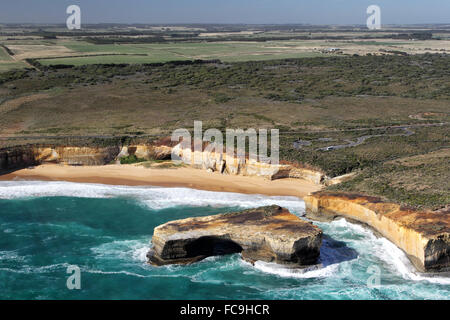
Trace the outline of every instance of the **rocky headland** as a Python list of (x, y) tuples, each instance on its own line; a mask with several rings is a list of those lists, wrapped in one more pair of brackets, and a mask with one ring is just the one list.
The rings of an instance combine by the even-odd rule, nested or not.
[(384, 202), (380, 198), (354, 194), (335, 193), (324, 191), (319, 191), (304, 198), (307, 214), (311, 219), (328, 220), (338, 217), (344, 217), (367, 225), (392, 242), (405, 252), (418, 270), (426, 272), (443, 272), (450, 271), (450, 214), (449, 210), (431, 211), (422, 211), (403, 207), (399, 204)]

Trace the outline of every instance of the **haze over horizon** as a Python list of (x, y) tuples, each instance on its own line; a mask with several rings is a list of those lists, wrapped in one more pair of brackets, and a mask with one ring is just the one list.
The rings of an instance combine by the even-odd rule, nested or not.
[(113, 0), (42, 0), (38, 2), (29, 0), (16, 0), (12, 2), (0, 4), (0, 23), (31, 23), (54, 24), (65, 23), (67, 18), (66, 9), (69, 5), (75, 4), (80, 6), (82, 11), (82, 23), (87, 24), (105, 23), (138, 24), (205, 24), (209, 23), (222, 24), (300, 24), (323, 25), (364, 25), (367, 19), (366, 8), (373, 3), (381, 7), (382, 24), (450, 24), (450, 0), (442, 0), (323, 0), (319, 3), (305, 0), (230, 0), (226, 2), (214, 0), (131, 0), (127, 1)]

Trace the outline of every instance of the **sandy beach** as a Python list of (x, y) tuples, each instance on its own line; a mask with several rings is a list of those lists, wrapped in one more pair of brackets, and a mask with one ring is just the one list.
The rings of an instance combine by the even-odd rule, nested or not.
[(22, 169), (0, 176), (0, 180), (4, 181), (11, 180), (33, 180), (62, 181), (134, 186), (147, 185), (169, 187), (185, 187), (203, 190), (226, 192), (233, 192), (249, 194), (260, 194), (272, 196), (295, 196), (301, 198), (312, 192), (320, 190), (322, 187), (306, 180), (289, 178), (271, 181), (261, 177), (253, 177), (229, 175), (223, 175), (217, 172), (213, 173), (198, 169), (183, 167), (184, 168), (168, 169), (146, 168), (141, 166), (127, 165), (82, 166), (67, 166), (56, 164), (44, 164), (32, 168)]

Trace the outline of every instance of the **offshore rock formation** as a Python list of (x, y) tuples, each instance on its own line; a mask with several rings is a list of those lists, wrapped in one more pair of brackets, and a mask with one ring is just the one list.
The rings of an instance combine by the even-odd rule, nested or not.
[(245, 260), (252, 262), (259, 260), (277, 263), (293, 267), (304, 267), (316, 263), (319, 256), (322, 239), (322, 230), (292, 214), (286, 209), (274, 205), (236, 212), (203, 217), (190, 218), (169, 222), (155, 228), (152, 240), (153, 245), (147, 256), (151, 264), (158, 265), (191, 263), (213, 255), (221, 255), (240, 252)]
[(402, 249), (408, 256), (417, 269), (428, 272), (450, 271), (450, 211), (421, 211), (404, 208), (397, 204), (384, 202), (378, 198), (352, 194), (334, 193), (320, 191), (304, 198), (308, 216), (315, 219), (326, 220), (341, 216), (367, 224)]

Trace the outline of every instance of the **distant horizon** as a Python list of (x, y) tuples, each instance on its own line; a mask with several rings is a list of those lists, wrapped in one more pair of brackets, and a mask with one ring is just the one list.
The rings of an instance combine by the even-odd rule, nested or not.
[(323, 0), (313, 3), (307, 0), (280, 0), (276, 2), (272, 0), (227, 0), (226, 2), (214, 0), (131, 0), (127, 1), (115, 0), (42, 0), (38, 1), (26, 0), (16, 0), (0, 4), (0, 24), (64, 24), (67, 18), (66, 9), (69, 5), (77, 5), (81, 7), (82, 15), (82, 24), (149, 24), (153, 25), (172, 24), (235, 24), (258, 25), (281, 25), (292, 24), (315, 25), (364, 25), (368, 16), (366, 12), (367, 7), (375, 4), (381, 8), (381, 19), (382, 25), (413, 25), (436, 24), (450, 24), (450, 0)]
[[(335, 26), (340, 27), (366, 27), (366, 24), (320, 24), (298, 23), (238, 23), (240, 22), (232, 23), (210, 23), (206, 22), (198, 23), (183, 22), (171, 23), (142, 23), (144, 22), (129, 23), (98, 22), (93, 23), (86, 22), (82, 24), (89, 26), (96, 25), (107, 25), (130, 26), (140, 25), (147, 26), (185, 26), (189, 25), (194, 26), (206, 26), (210, 25), (217, 26), (231, 26), (235, 25), (258, 26), (296, 26), (331, 27)], [(58, 23), (36, 22), (31, 23), (27, 22), (0, 22), (0, 26), (3, 25), (10, 25), (51, 26), (66, 26), (66, 23)], [(425, 26), (429, 25), (434, 26), (449, 26), (450, 28), (450, 23), (406, 23), (404, 24), (382, 24), (385, 26)]]

